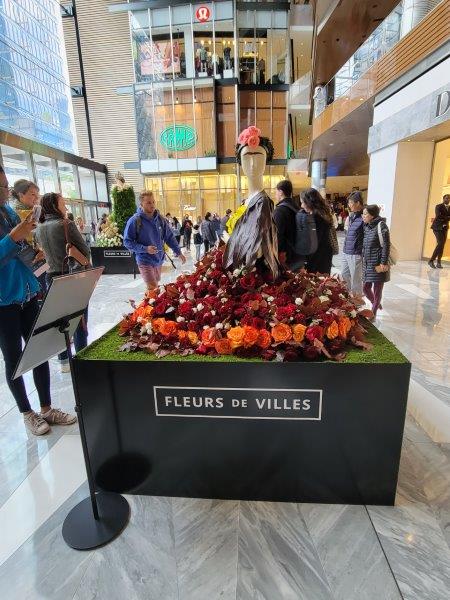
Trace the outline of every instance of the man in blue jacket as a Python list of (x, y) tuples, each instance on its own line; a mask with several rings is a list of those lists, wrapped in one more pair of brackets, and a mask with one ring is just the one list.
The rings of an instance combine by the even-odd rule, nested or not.
[(135, 214), (127, 222), (124, 233), (124, 243), (125, 247), (136, 254), (136, 260), (141, 274), (149, 290), (155, 289), (159, 284), (165, 253), (164, 244), (168, 245), (183, 264), (187, 261), (182, 253), (168, 222), (159, 212), (156, 208), (156, 203), (152, 191), (143, 191), (140, 195), (140, 206)]
[(364, 235), (364, 224), (362, 219), (362, 215), (364, 204), (362, 196), (360, 192), (356, 191), (350, 194), (347, 199), (350, 213), (348, 224), (348, 228), (344, 244), (342, 259), (341, 274), (349, 289), (355, 296), (361, 297), (363, 292), (362, 283), (362, 251)]

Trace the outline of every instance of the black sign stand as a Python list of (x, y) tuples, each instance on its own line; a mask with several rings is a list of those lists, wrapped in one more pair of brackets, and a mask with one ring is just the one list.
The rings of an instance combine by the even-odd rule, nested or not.
[[(64, 340), (68, 356), (77, 416), (90, 495), (71, 510), (63, 523), (62, 534), (65, 541), (70, 547), (80, 550), (88, 550), (107, 544), (120, 534), (127, 524), (130, 516), (130, 508), (126, 499), (119, 494), (110, 492), (96, 492), (87, 443), (82, 407), (74, 374), (71, 335), (87, 307), (88, 302), (103, 268), (55, 278), (52, 282), (26, 344), (14, 376), (17, 377), (30, 368), (30, 365), (36, 366), (36, 359), (29, 361), (29, 355), (36, 351), (36, 341), (40, 335), (45, 341), (51, 333), (53, 343), (57, 337), (62, 343), (58, 351), (62, 349)], [(71, 310), (69, 314), (50, 322), (44, 322), (48, 303), (54, 308), (58, 300), (69, 302), (69, 297), (72, 308), (78, 303), (77, 310)], [(92, 282), (85, 282), (84, 293), (79, 294), (79, 300), (73, 297), (73, 287), (83, 283), (83, 274), (87, 277), (96, 270), (98, 277), (92, 277)], [(49, 356), (42, 352), (39, 358), (39, 365), (53, 355), (52, 350)]]

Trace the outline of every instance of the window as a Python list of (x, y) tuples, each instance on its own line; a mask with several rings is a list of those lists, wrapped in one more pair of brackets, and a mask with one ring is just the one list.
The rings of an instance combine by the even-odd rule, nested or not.
[(32, 176), (30, 156), (28, 152), (4, 145), (0, 145), (3, 162), (3, 166), (10, 185), (11, 187), (18, 179), (24, 179), (33, 180)]
[(78, 167), (78, 171), (80, 183), (81, 198), (84, 200), (96, 201), (97, 199), (94, 171), (83, 167)]
[(108, 203), (108, 191), (106, 178), (106, 174), (96, 171), (95, 172), (95, 177), (97, 189), (97, 196), (98, 202)]
[(64, 198), (72, 199), (79, 198), (78, 187), (76, 180), (76, 176), (74, 170), (74, 165), (58, 161), (58, 168), (59, 176), (61, 187), (61, 193)]
[(34, 154), (33, 156), (36, 178), (36, 182), (39, 187), (41, 194), (57, 191), (57, 184), (55, 180), (55, 174), (54, 161), (50, 158)]

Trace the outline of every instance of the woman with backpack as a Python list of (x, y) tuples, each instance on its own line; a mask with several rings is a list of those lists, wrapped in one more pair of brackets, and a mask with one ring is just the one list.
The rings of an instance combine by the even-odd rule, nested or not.
[(380, 210), (379, 206), (375, 205), (366, 205), (363, 211), (364, 235), (362, 254), (363, 260), (363, 290), (365, 295), (372, 304), (372, 311), (375, 317), (379, 308), (380, 310), (384, 283), (390, 280), (390, 276), (389, 259), (391, 246), (389, 230), (384, 219), (379, 216)]
[(311, 188), (301, 192), (301, 206), (306, 213), (313, 215), (316, 226), (317, 238), (317, 250), (313, 253), (307, 256), (306, 263), (306, 271), (313, 273), (318, 272), (330, 275), (333, 255), (338, 253), (336, 233), (333, 223), (332, 213), (330, 207), (317, 190)]

